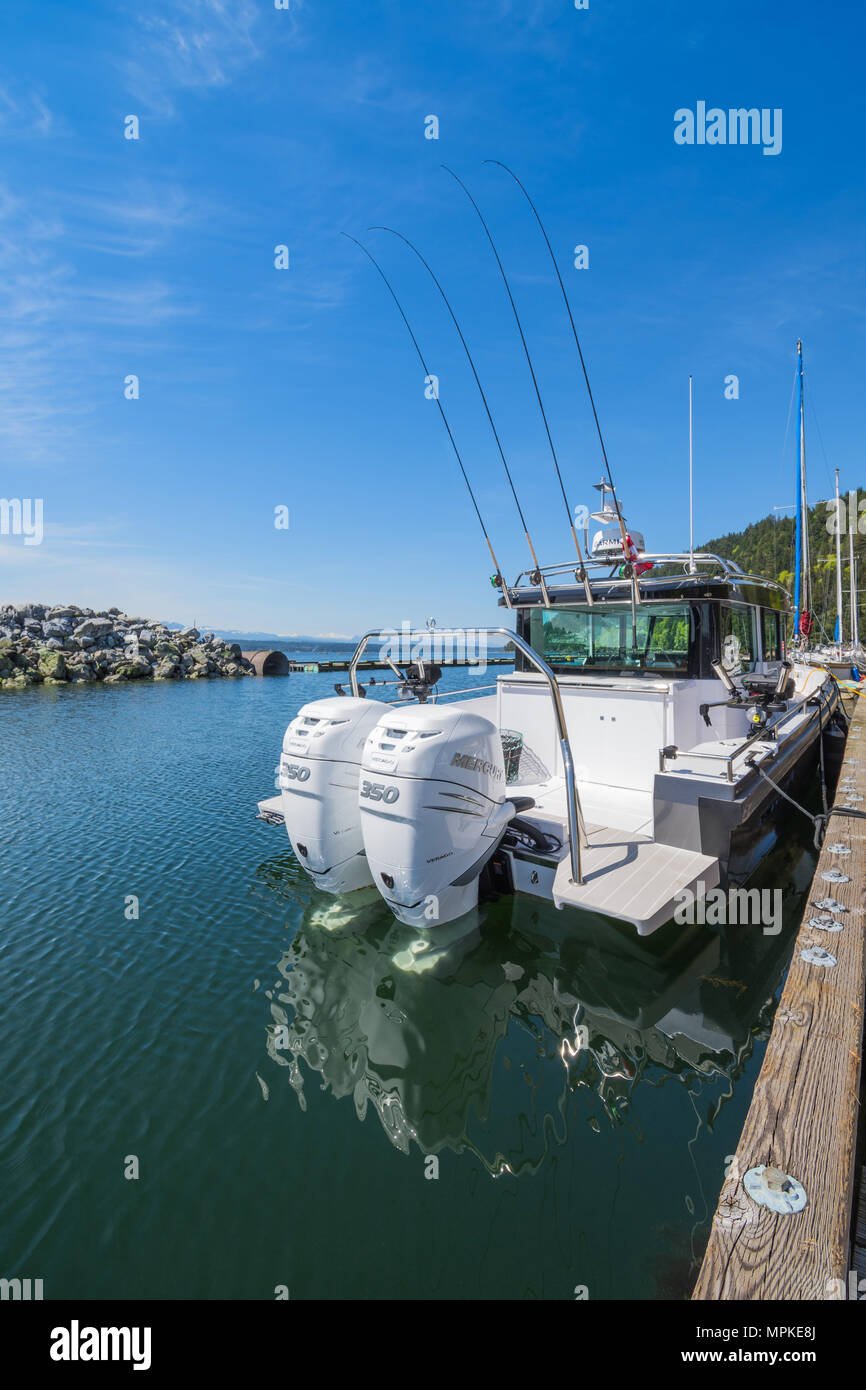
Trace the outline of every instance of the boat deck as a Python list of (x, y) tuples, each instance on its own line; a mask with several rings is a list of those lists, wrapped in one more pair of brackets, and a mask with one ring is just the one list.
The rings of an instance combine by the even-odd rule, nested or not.
[(643, 834), (586, 824), (588, 845), (582, 850), (581, 863), (583, 883), (573, 883), (570, 858), (567, 853), (558, 866), (553, 887), (553, 897), (556, 907), (574, 907), (630, 922), (641, 935), (647, 935), (672, 918), (676, 896), (688, 890), (700, 897), (719, 883), (719, 860), (711, 856), (658, 843)]

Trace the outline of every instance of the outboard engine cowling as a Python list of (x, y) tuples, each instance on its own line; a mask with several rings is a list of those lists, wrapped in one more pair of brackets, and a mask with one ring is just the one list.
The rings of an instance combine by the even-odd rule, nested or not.
[(284, 737), (280, 769), (280, 784), (285, 822), (295, 855), (318, 887), (330, 893), (342, 893), (369, 886), (373, 882), (364, 853), (358, 805), (358, 782), (361, 758), (367, 735), (380, 717), (382, 705), (375, 701), (334, 696), (306, 704), (290, 723)]
[(478, 875), (497, 847), (516, 808), (507, 799), (501, 733), (490, 720), (466, 710), (437, 705), (384, 712), (366, 741), (358, 792), (363, 840), (373, 881), (399, 920), (415, 926), (432, 928), (461, 916), (478, 904)]

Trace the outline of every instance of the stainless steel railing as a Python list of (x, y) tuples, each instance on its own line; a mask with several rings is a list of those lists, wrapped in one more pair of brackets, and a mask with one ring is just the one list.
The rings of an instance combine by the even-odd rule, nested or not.
[[(778, 582), (745, 572), (735, 563), (709, 552), (695, 552), (692, 556), (685, 552), (647, 552), (638, 554), (638, 562), (652, 562), (655, 566), (670, 565), (682, 565), (685, 577), (694, 581), (707, 578), (706, 569), (711, 568), (719, 572), (724, 580), (735, 583), (758, 582), (764, 587), (775, 590), (789, 598), (788, 591)], [(601, 573), (623, 563), (623, 557), (590, 557), (585, 557), (584, 566), (592, 581), (600, 586), (621, 587), (630, 582), (627, 576), (619, 577)], [(670, 577), (656, 576), (648, 571), (637, 580), (642, 596), (651, 594), (653, 589), (670, 582)], [(547, 580), (575, 572), (574, 561), (543, 567), (538, 572)], [(535, 571), (526, 570), (520, 573), (511, 588), (512, 592), (518, 590), (524, 580), (531, 584)]]
[[(586, 832), (579, 796), (561, 694), (556, 675), (543, 659), (516, 632), (503, 628), (480, 628), (472, 631), (486, 636), (504, 636), (547, 681), (551, 695), (565, 781), (571, 864), (573, 880), (578, 885), (582, 884), (581, 849), (587, 846)], [(349, 675), (353, 696), (358, 697), (357, 668), (370, 639), (387, 633), (393, 635), (392, 629), (375, 629), (363, 634), (349, 665)], [(401, 641), (419, 639), (428, 642), (439, 640), (459, 639), (464, 635), (453, 629), (400, 630), (399, 637)]]

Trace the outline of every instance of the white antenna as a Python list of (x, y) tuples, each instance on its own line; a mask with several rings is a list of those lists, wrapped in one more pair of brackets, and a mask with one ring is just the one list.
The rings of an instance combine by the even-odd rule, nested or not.
[(690, 573), (695, 573), (694, 554), (693, 498), (693, 379), (690, 373), (689, 380), (689, 502), (690, 524), (690, 560), (689, 567)]

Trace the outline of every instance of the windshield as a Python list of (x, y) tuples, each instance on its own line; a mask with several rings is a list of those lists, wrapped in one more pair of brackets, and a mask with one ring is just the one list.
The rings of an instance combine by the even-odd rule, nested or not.
[(649, 671), (668, 674), (687, 674), (689, 651), (694, 632), (694, 618), (689, 603), (643, 603), (636, 609), (635, 640), (633, 644), (631, 604), (559, 609), (533, 608), (530, 617), (530, 645), (555, 669), (585, 668), (610, 671)]

